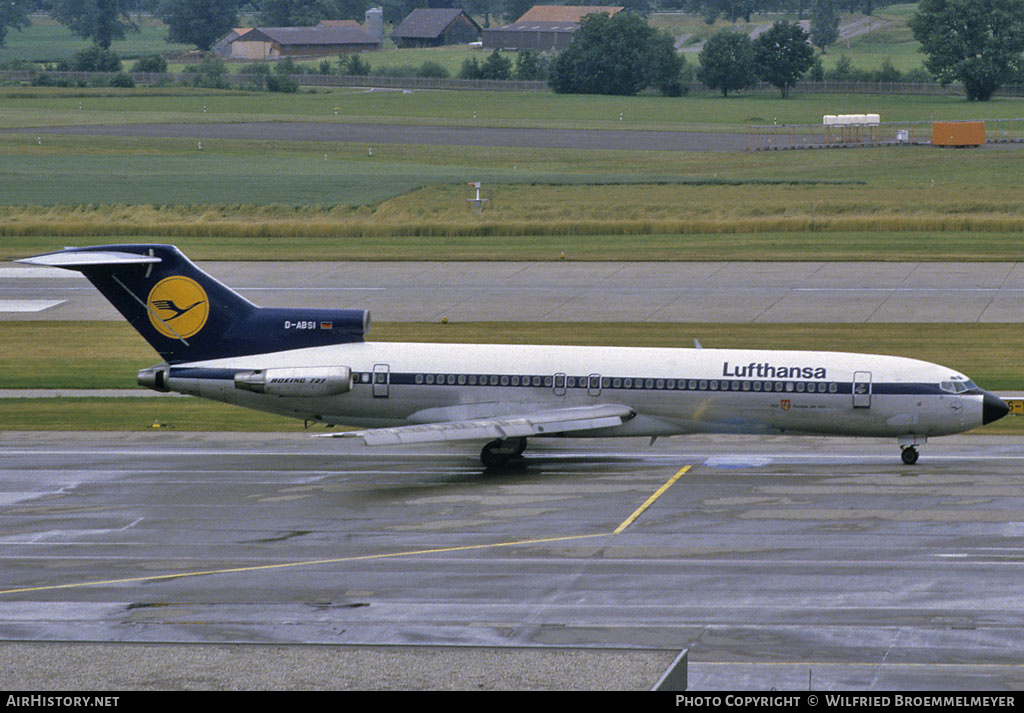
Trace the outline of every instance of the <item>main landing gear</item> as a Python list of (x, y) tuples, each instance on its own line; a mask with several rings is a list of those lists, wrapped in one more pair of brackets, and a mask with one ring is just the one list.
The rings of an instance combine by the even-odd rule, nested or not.
[(481, 461), (487, 469), (499, 469), (505, 467), (515, 458), (519, 457), (525, 449), (527, 444), (525, 437), (498, 439), (486, 444), (482, 450), (480, 456)]

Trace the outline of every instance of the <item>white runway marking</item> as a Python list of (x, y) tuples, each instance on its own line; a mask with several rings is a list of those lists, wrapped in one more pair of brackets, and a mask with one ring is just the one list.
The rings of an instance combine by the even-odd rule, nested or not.
[(64, 303), (66, 300), (0, 300), (0, 313), (13, 313), (40, 312)]
[(763, 467), (771, 464), (771, 458), (767, 457), (733, 456), (714, 456), (707, 459), (704, 464), (705, 466), (719, 468), (736, 468)]

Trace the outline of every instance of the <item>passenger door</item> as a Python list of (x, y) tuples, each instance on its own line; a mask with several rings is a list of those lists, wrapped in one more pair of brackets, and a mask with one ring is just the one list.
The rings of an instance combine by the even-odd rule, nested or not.
[(858, 371), (854, 373), (852, 388), (853, 408), (870, 408), (872, 391), (871, 373), (864, 371)]

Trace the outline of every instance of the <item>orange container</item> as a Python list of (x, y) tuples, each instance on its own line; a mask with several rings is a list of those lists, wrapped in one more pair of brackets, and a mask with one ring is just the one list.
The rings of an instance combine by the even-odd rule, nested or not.
[(938, 146), (979, 146), (985, 143), (985, 123), (981, 121), (966, 121), (964, 122), (933, 122), (933, 131), (932, 144)]

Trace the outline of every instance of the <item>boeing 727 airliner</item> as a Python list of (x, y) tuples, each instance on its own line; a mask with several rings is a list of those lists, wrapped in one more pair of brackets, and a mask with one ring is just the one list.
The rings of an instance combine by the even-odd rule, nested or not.
[(1009, 411), (1004, 401), (976, 386), (966, 375), (936, 364), (900, 357), (836, 352), (366, 342), (370, 316), (363, 310), (259, 308), (199, 269), (174, 246), (145, 244), (73, 248), (21, 260), (28, 263), (81, 271), (166, 361), (138, 372), (139, 384), (161, 391), (188, 394), (316, 422), (361, 428), (328, 435), (360, 439), (369, 445), (458, 440), (486, 440), (480, 458), (486, 467), (498, 467), (522, 453), (530, 436), (606, 437), (637, 436), (653, 437), (703, 433), (784, 434), (890, 437), (901, 447), (903, 463), (916, 463), (919, 447), (930, 437), (962, 432), (1002, 418)]

